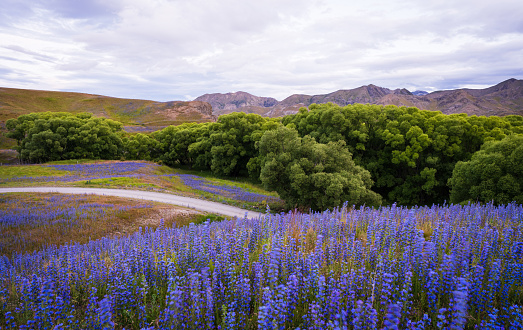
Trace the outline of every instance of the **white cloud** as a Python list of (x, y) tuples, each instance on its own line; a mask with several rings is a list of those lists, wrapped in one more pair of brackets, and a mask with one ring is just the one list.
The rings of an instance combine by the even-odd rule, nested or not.
[(125, 97), (135, 97), (161, 100), (184, 99), (207, 93), (243, 90), (257, 95), (272, 96), (281, 99), (293, 93), (322, 93), (371, 83), (389, 88), (408, 87), (415, 89), (441, 89), (475, 85), (491, 85), (510, 77), (523, 78), (523, 5), (519, 1), (503, 0), (495, 2), (481, 0), (422, 2), (411, 0), (394, 1), (372, 0), (361, 2), (338, 0), (271, 0), (267, 1), (233, 0), (214, 1), (206, 0), (123, 0), (104, 2), (96, 0), (77, 2), (63, 0), (17, 1), (7, 0), (6, 8), (0, 16), (0, 69), (9, 73), (0, 75), (0, 86), (45, 89), (70, 90)]

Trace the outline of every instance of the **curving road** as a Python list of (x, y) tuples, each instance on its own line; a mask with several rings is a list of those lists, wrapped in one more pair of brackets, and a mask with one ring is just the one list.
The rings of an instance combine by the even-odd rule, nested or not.
[(215, 202), (170, 194), (135, 190), (114, 189), (94, 188), (62, 187), (15, 187), (11, 188), (0, 188), (0, 193), (19, 192), (34, 192), (49, 193), (51, 192), (67, 194), (89, 194), (115, 196), (143, 200), (153, 201), (181, 206), (211, 213), (215, 213), (231, 217), (241, 217), (256, 218), (261, 216), (261, 213), (250, 211), (235, 207)]

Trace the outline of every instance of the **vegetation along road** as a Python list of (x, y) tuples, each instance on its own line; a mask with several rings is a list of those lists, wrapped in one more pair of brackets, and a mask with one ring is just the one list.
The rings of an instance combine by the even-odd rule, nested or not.
[(55, 187), (17, 187), (15, 188), (0, 188), (0, 193), (17, 192), (39, 192), (48, 193), (52, 192), (70, 194), (90, 194), (114, 196), (153, 201), (181, 206), (211, 213), (215, 213), (227, 216), (236, 217), (245, 217), (252, 218), (261, 217), (261, 213), (250, 211), (235, 207), (215, 202), (180, 196), (171, 194), (134, 190), (114, 189), (92, 188)]

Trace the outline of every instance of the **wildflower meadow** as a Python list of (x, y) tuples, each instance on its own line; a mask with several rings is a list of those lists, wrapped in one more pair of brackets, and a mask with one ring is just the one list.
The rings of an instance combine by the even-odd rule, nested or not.
[(407, 208), (394, 206), (377, 209), (346, 207), (320, 213), (297, 213), (267, 214), (257, 219), (236, 219), (177, 228), (161, 227), (141, 230), (129, 236), (94, 240), (86, 244), (67, 244), (0, 258), (0, 326), (4, 329), (321, 329), (521, 329), (523, 325), (522, 305), (523, 257), (523, 207), (515, 204), (500, 206), (471, 204)]
[(41, 196), (33, 194), (18, 195), (0, 195), (0, 254), (9, 255), (14, 252), (20, 253), (34, 250), (53, 244), (61, 244), (72, 241), (88, 241), (89, 237), (97, 238), (122, 229), (125, 226), (132, 222), (131, 215), (137, 217), (153, 207), (152, 203), (137, 203), (133, 201), (123, 201), (112, 197), (112, 201), (106, 198), (89, 195), (72, 195), (48, 194)]
[(281, 202), (281, 200), (277, 197), (269, 195), (252, 192), (237, 186), (219, 184), (199, 176), (188, 174), (179, 174), (179, 176), (185, 185), (197, 190), (210, 193), (219, 196), (228, 198), (239, 201), (250, 202)]

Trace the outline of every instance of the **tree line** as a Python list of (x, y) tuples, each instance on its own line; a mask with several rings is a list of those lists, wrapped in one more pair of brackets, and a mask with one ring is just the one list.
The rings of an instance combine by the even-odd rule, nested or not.
[(122, 139), (118, 133), (122, 131), (123, 124), (109, 119), (93, 117), (90, 113), (71, 114), (66, 112), (45, 112), (43, 113), (33, 113), (20, 116), (15, 119), (6, 120), (7, 137), (15, 139), (17, 143), (17, 150), (22, 161), (37, 163), (67, 159), (79, 159), (83, 158), (94, 159), (115, 159), (121, 154), (124, 147)]
[(280, 118), (266, 118), (254, 114), (236, 113), (220, 116), (216, 122), (204, 123), (189, 123), (173, 126), (148, 134), (128, 134), (123, 131), (122, 124), (105, 118), (94, 118), (91, 114), (42, 113), (25, 115), (7, 121), (8, 136), (17, 140), (20, 157), (26, 161), (37, 162), (77, 158), (152, 160), (174, 167), (179, 166), (208, 170), (220, 177), (249, 177), (278, 192), (290, 207), (324, 209), (337, 206), (343, 203), (375, 205), (395, 202), (402, 205), (422, 205), (476, 201), (505, 203), (509, 201), (523, 202), (522, 148), (523, 120), (522, 116), (482, 117), (459, 114), (447, 115), (437, 112), (404, 107), (354, 104), (342, 107), (329, 103), (301, 108), (298, 113)]
[(284, 117), (281, 122), (285, 125), (292, 125), (302, 136), (309, 135), (321, 143), (332, 141), (344, 141), (355, 162), (369, 171), (374, 182), (373, 190), (382, 196), (385, 200), (405, 205), (422, 205), (441, 204), (450, 199), (450, 187), (447, 182), (452, 176), (456, 163), (469, 161), (485, 142), (501, 140), (512, 134), (523, 134), (523, 117), (517, 116), (496, 117), (470, 116), (463, 114), (446, 115), (436, 111), (420, 110), (413, 107), (404, 107), (356, 104), (343, 107), (331, 104), (310, 105), (309, 110), (302, 108), (297, 114)]

